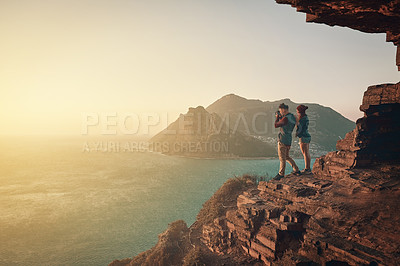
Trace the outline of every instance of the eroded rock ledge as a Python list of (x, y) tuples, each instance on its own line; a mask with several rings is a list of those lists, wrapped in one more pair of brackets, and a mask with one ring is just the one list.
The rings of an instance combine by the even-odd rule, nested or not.
[(238, 197), (237, 209), (228, 211), (226, 215), (203, 227), (203, 242), (212, 251), (219, 254), (227, 254), (240, 247), (245, 254), (268, 265), (331, 265), (339, 262), (343, 265), (398, 265), (400, 261), (399, 251), (400, 241), (399, 223), (400, 219), (397, 209), (400, 202), (399, 166), (387, 165), (367, 170), (353, 170), (351, 175), (337, 176), (331, 179), (324, 176), (310, 175), (299, 178), (291, 176), (281, 182), (273, 181), (259, 183), (258, 187), (245, 192)]
[(306, 21), (326, 24), (332, 26), (340, 26), (347, 27), (368, 33), (386, 33), (386, 40), (395, 44), (397, 48), (396, 64), (400, 72), (400, 0), (345, 0), (347, 1), (339, 0), (276, 0), (277, 3), (284, 4), (289, 4), (296, 8), (298, 12), (302, 12), (306, 13)]
[(370, 86), (364, 94), (363, 101), (360, 110), (364, 112), (364, 116), (356, 121), (356, 128), (347, 134), (343, 140), (338, 141), (336, 146), (337, 150), (317, 159), (314, 165), (314, 171), (321, 175), (330, 176), (340, 175), (347, 171), (345, 169), (370, 166), (374, 164), (385, 163), (396, 163), (400, 161), (400, 83), (395, 84), (386, 84)]

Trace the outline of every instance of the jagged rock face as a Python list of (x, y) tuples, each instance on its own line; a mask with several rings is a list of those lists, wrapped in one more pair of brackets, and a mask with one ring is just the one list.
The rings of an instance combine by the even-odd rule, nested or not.
[(385, 162), (389, 161), (396, 162), (400, 162), (400, 140), (399, 136), (400, 130), (400, 83), (395, 84), (386, 84), (374, 86), (370, 86), (364, 94), (363, 102), (359, 109), (365, 113), (364, 117), (359, 119), (357, 123), (356, 133), (354, 137), (354, 146), (359, 147), (358, 156), (364, 158), (364, 164), (367, 163)]
[(360, 110), (364, 112), (364, 117), (357, 120), (355, 129), (347, 134), (345, 138), (337, 142), (337, 151), (328, 153), (328, 154), (317, 159), (313, 168), (314, 173), (319, 175), (330, 176), (340, 175), (346, 173), (351, 173), (350, 169), (369, 166), (373, 164), (385, 163), (389, 162), (394, 163), (400, 163), (400, 83), (395, 84), (386, 84), (371, 86), (365, 92)]
[(400, 72), (400, 0), (382, 0), (378, 1), (374, 0), (338, 0), (334, 1), (328, 0), (276, 0), (277, 3), (286, 4), (290, 4), (297, 9), (297, 11), (306, 13), (306, 21), (309, 22), (321, 23), (333, 26), (337, 25), (347, 27), (369, 33), (386, 33), (388, 42), (393, 42), (397, 47), (397, 52), (396, 63)]
[(400, 202), (400, 181), (398, 177), (400, 167), (392, 165), (379, 167), (368, 171), (356, 169), (352, 176), (321, 177), (310, 175), (299, 177), (291, 176), (280, 181), (259, 182), (258, 187), (246, 191), (237, 198), (237, 209), (228, 211), (225, 216), (215, 219), (213, 223), (204, 226), (202, 238), (204, 244), (213, 252), (220, 254), (229, 254), (239, 247), (245, 256), (249, 256), (268, 265), (328, 265), (335, 262), (345, 265), (398, 265), (400, 261), (399, 251), (400, 243), (400, 234), (398, 226), (400, 219), (397, 207)]
[[(384, 84), (372, 86), (368, 87), (367, 91), (365, 91), (361, 107), (360, 105), (360, 110), (366, 113), (367, 116), (373, 115), (376, 112), (384, 112), (386, 111), (380, 107), (390, 104), (400, 104), (400, 82), (396, 84)], [(387, 112), (391, 110), (387, 110)]]

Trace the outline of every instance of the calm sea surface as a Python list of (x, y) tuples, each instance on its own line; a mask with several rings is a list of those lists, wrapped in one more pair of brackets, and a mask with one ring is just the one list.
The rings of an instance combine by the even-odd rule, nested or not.
[[(184, 219), (188, 225), (192, 224), (203, 203), (229, 178), (246, 174), (252, 174), (272, 177), (277, 173), (279, 161), (274, 159), (264, 160), (238, 160), (196, 159), (173, 157), (147, 152), (98, 151), (84, 152), (85, 143), (94, 144), (86, 139), (81, 138), (43, 137), (0, 137), (0, 265), (106, 265), (113, 260), (131, 257), (153, 246), (157, 241), (157, 235), (166, 229), (167, 224), (178, 219)], [(296, 160), (302, 170), (304, 165), (302, 160)]]

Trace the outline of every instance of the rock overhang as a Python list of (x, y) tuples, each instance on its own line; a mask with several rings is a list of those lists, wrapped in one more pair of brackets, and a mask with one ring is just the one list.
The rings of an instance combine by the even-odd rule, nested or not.
[(397, 47), (396, 62), (399, 72), (400, 70), (400, 0), (316, 0), (275, 0), (280, 4), (289, 4), (299, 12), (306, 13), (306, 21), (325, 24), (331, 26), (339, 26), (346, 27), (368, 33), (386, 33), (386, 42), (392, 42)]

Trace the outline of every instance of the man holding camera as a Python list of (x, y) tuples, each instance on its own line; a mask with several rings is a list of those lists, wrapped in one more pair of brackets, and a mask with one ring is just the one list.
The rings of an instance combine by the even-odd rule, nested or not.
[(279, 180), (284, 177), (285, 173), (286, 162), (287, 160), (293, 169), (293, 174), (297, 175), (301, 174), (298, 167), (294, 161), (289, 155), (289, 153), (292, 141), (292, 132), (296, 124), (296, 120), (295, 116), (288, 111), (289, 107), (283, 103), (279, 105), (279, 111), (276, 112), (275, 128), (280, 128), (280, 132), (278, 136), (278, 153), (280, 162), (280, 166), (279, 173), (275, 176), (274, 180)]

